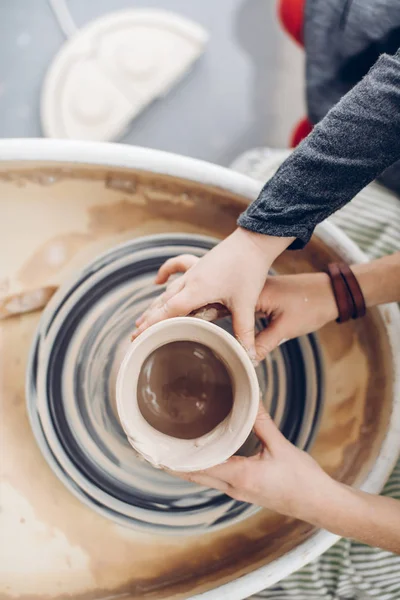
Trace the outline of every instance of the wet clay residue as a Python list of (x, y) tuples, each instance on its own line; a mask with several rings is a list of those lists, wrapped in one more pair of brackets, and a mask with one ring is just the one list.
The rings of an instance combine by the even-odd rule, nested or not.
[[(60, 284), (67, 274), (70, 261), (79, 258), (74, 268), (79, 268), (97, 254), (138, 234), (145, 235), (169, 231), (192, 232), (221, 238), (231, 233), (235, 228), (237, 218), (247, 205), (245, 198), (215, 187), (173, 177), (128, 169), (109, 168), (68, 165), (18, 164), (8, 163), (5, 170), (0, 170), (0, 186), (7, 195), (12, 188), (13, 201), (8, 204), (7, 214), (3, 220), (2, 239), (5, 246), (13, 249), (15, 269), (13, 274), (5, 257), (0, 262), (0, 271), (5, 279), (13, 277), (13, 285), (9, 293), (19, 293), (25, 289)], [(21, 213), (29, 226), (26, 236), (21, 225)]]
[(164, 434), (181, 439), (194, 439), (209, 433), (230, 414), (233, 404), (233, 385), (227, 368), (220, 358), (209, 348), (200, 343), (188, 341), (178, 341), (163, 345), (157, 349), (145, 360), (140, 373), (137, 386), (137, 397), (139, 409), (147, 422), (154, 428)]

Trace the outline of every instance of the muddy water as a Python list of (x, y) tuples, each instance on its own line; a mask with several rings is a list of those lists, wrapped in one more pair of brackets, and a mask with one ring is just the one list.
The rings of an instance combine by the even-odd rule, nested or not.
[(203, 344), (189, 341), (170, 342), (155, 350), (144, 362), (137, 383), (137, 400), (140, 411), (147, 422), (155, 429), (174, 438), (185, 439), (195, 439), (209, 433), (230, 414), (233, 404), (233, 387), (231, 377), (227, 368), (221, 359), (209, 348)]

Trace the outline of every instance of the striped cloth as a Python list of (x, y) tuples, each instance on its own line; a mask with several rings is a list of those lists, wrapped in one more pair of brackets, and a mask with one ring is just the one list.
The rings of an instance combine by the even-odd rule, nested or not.
[[(280, 582), (277, 586), (265, 590), (251, 600), (367, 600), (373, 599), (386, 600), (400, 600), (400, 556), (343, 538), (317, 560)], [(400, 250), (400, 200), (380, 186), (374, 183), (363, 190), (347, 205), (330, 218), (331, 222), (342, 229), (372, 259)], [(263, 182), (270, 178), (288, 154), (287, 151), (278, 151), (266, 149), (257, 149), (245, 153), (234, 162), (232, 168)], [(382, 493), (400, 500), (400, 458)]]

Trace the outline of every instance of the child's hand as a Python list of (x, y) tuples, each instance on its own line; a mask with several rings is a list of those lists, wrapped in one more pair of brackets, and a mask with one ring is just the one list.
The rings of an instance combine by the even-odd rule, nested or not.
[(256, 352), (258, 361), (262, 359), (282, 342), (316, 331), (329, 322), (334, 321), (338, 316), (338, 310), (328, 274), (322, 273), (314, 273), (312, 274), (303, 274), (268, 277), (257, 302), (256, 309), (268, 318), (268, 326), (256, 336)]
[[(136, 323), (138, 328), (133, 335), (133, 339), (149, 326), (166, 318), (187, 315), (197, 309), (209, 304), (218, 303), (223, 305), (231, 312), (235, 334), (252, 357), (255, 358), (254, 337), (254, 315), (257, 301), (271, 265), (277, 256), (291, 243), (292, 239), (272, 237), (251, 232), (238, 228), (237, 230), (198, 261), (190, 261), (185, 257), (180, 269), (191, 267), (182, 277), (171, 283), (166, 291), (142, 316)], [(164, 283), (169, 275), (168, 271), (161, 268), (157, 283)]]
[[(252, 312), (260, 312), (268, 318), (269, 326), (256, 336), (255, 347), (256, 360), (261, 360), (283, 341), (297, 337), (317, 330), (327, 323), (336, 319), (338, 315), (337, 307), (328, 275), (321, 273), (268, 277), (259, 295)], [(196, 269), (196, 265), (201, 265), (203, 261), (192, 255), (183, 255), (169, 260), (160, 268), (156, 281), (160, 284), (166, 283), (172, 275)], [(143, 315), (142, 319), (147, 321), (148, 316), (161, 309), (166, 299), (175, 293), (175, 289), (180, 289), (180, 279), (173, 282), (164, 294), (156, 300), (147, 312)], [(208, 311), (209, 317), (204, 317), (214, 320), (218, 313), (214, 310)], [(139, 325), (144, 322), (140, 320)]]

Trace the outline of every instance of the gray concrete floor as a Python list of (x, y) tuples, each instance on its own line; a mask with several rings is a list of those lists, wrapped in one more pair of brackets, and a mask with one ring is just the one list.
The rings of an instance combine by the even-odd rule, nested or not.
[[(82, 26), (102, 14), (128, 7), (157, 7), (174, 11), (191, 18), (203, 25), (210, 32), (210, 40), (204, 55), (185, 79), (164, 98), (156, 101), (132, 123), (124, 142), (176, 152), (226, 165), (241, 152), (259, 146), (286, 147), (291, 126), (304, 114), (303, 91), (303, 54), (281, 31), (275, 15), (275, 0), (125, 0), (66, 0), (77, 26)], [(39, 110), (41, 85), (48, 66), (65, 39), (47, 0), (0, 0), (0, 137), (41, 137)]]

